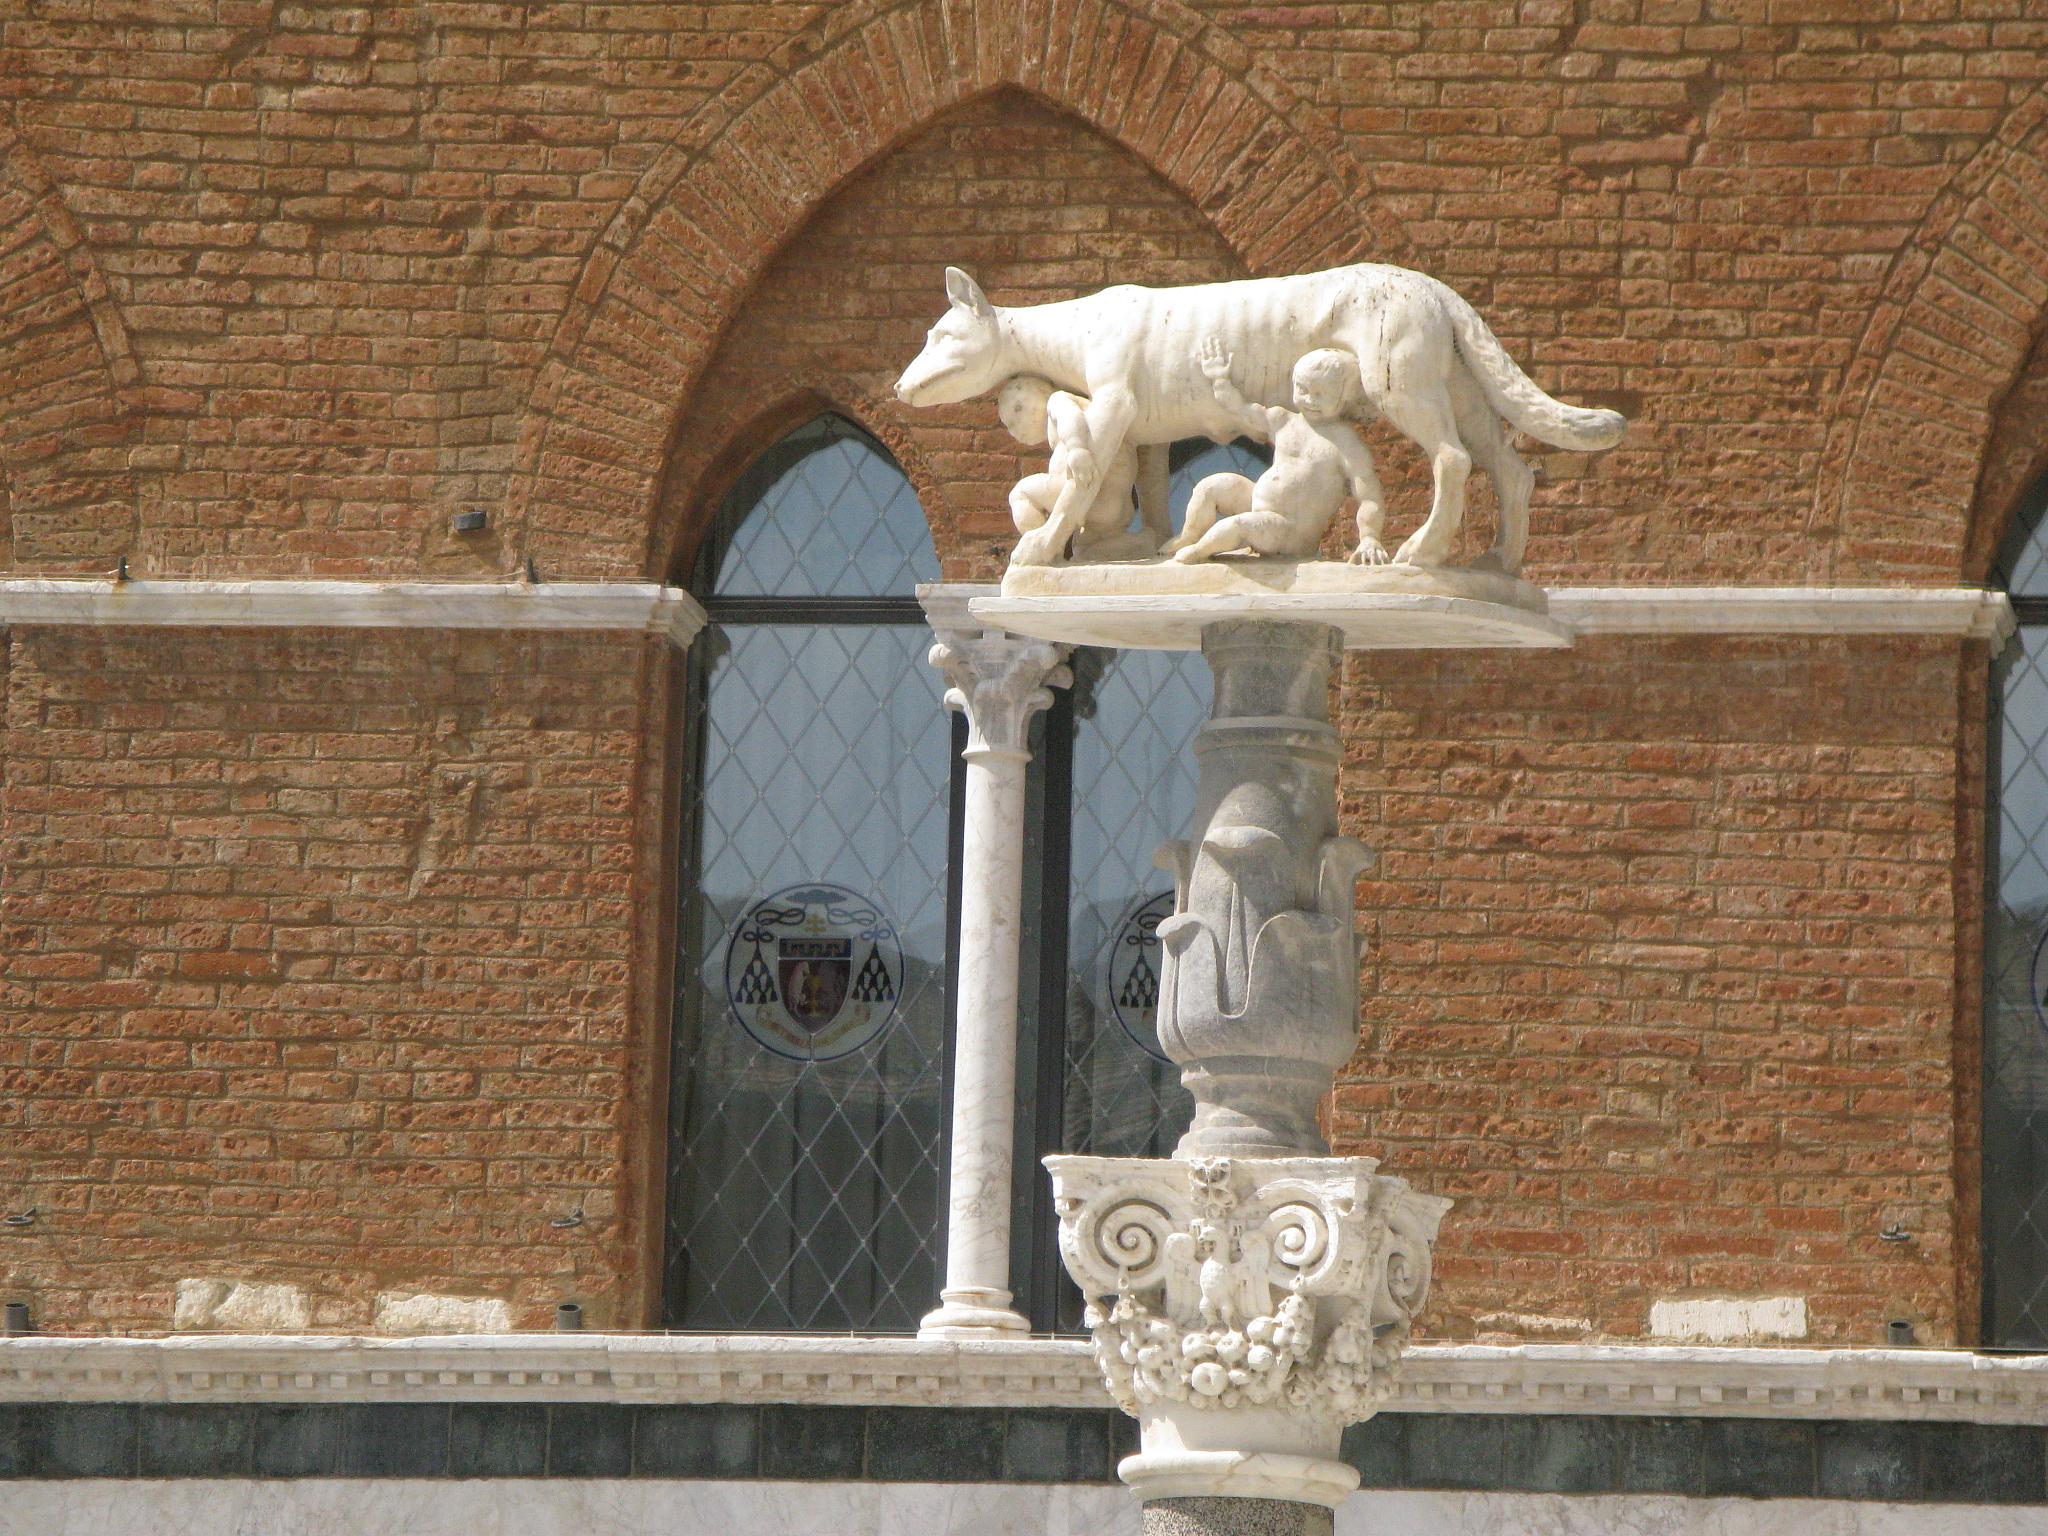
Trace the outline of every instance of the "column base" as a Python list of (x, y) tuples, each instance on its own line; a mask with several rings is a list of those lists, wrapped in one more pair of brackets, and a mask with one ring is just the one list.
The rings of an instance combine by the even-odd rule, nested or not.
[(949, 1290), (941, 1292), (941, 1305), (921, 1319), (917, 1336), (921, 1339), (946, 1339), (967, 1340), (1014, 1339), (1027, 1336), (1031, 1330), (1028, 1321), (1011, 1307), (1012, 1295), (1008, 1290)]
[(1193, 1497), (1156, 1500), (1143, 1505), (1141, 1536), (1334, 1536), (1334, 1509), (1320, 1505), (1238, 1497)]
[[(1119, 1462), (1118, 1475), (1148, 1506), (1147, 1536), (1151, 1536), (1149, 1513), (1156, 1502), (1274, 1503), (1321, 1506), (1331, 1510), (1359, 1487), (1360, 1472), (1345, 1463), (1317, 1457), (1276, 1452), (1176, 1451), (1142, 1451)], [(1237, 1527), (1188, 1525), (1187, 1532), (1236, 1531)], [(1291, 1531), (1293, 1527), (1273, 1524), (1273, 1532)], [(1264, 1526), (1244, 1529), (1264, 1531)]]

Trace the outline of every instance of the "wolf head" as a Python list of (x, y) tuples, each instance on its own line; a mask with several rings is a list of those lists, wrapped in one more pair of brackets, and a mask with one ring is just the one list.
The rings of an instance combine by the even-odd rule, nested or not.
[(928, 333), (924, 348), (898, 379), (894, 388), (899, 398), (911, 407), (949, 404), (975, 398), (1003, 381), (1000, 330), (996, 312), (977, 283), (961, 269), (948, 267), (945, 274), (950, 306)]

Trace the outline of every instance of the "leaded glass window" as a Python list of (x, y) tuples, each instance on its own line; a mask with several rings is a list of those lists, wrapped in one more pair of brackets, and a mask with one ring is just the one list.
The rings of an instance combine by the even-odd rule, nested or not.
[(1983, 1239), (1985, 1250), (1984, 1340), (1993, 1345), (2048, 1348), (2048, 516), (2048, 479), (2035, 487), (2000, 553), (1994, 578), (2010, 593), (2021, 625), (1994, 669), (1991, 686), (1989, 859), (1991, 890), (1987, 892), (1984, 1057)]
[[(725, 498), (699, 556), (695, 585), (711, 621), (691, 650), (686, 838), (673, 1059), (666, 1321), (670, 1327), (741, 1331), (910, 1330), (937, 1298), (940, 1265), (949, 862), (958, 862), (947, 824), (959, 748), (913, 586), (939, 576), (923, 509), (886, 451), (850, 423), (828, 415), (770, 447)], [(1080, 650), (1074, 683), (1034, 725), (1027, 799), (1015, 1291), (1040, 1328), (1075, 1325), (1079, 1304), (1053, 1253), (1049, 1191), (1036, 1158), (1051, 1149), (1152, 1156), (1169, 1151), (1192, 1107), (1157, 1042), (1158, 922), (1170, 910), (1171, 880), (1152, 864), (1159, 843), (1185, 834), (1194, 806), (1193, 736), (1208, 712), (1210, 677), (1199, 655)], [(1190, 442), (1173, 450), (1169, 505), (1177, 525), (1195, 482), (1225, 469), (1257, 476), (1268, 456), (1251, 445)]]
[(1069, 986), (1064, 1019), (1064, 1090), (1060, 1150), (1110, 1156), (1167, 1156), (1193, 1111), (1192, 1101), (1158, 1044), (1156, 1015), (1162, 954), (1157, 925), (1172, 912), (1173, 880), (1152, 861), (1162, 842), (1187, 835), (1195, 800), (1194, 734), (1208, 714), (1212, 680), (1198, 653), (1090, 650), (1077, 660), (1073, 746), (1073, 852), (1070, 865), (1068, 922)]
[(913, 584), (939, 577), (927, 523), (912, 489), (884, 448), (847, 421), (827, 415), (788, 436), (765, 453), (727, 496), (699, 555), (697, 589), (711, 620), (693, 647), (686, 743), (691, 756), (674, 1030), (665, 1318), (669, 1327), (722, 1330), (882, 1332), (911, 1329), (937, 1296), (947, 920), (948, 810), (952, 733)]

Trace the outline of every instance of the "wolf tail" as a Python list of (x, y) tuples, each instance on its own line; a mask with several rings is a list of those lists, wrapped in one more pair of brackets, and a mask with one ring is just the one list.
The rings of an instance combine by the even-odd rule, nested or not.
[(1474, 308), (1447, 286), (1438, 286), (1453, 326), (1460, 353), (1471, 374), (1498, 413), (1516, 427), (1553, 446), (1578, 451), (1597, 451), (1613, 447), (1622, 437), (1627, 423), (1621, 414), (1611, 409), (1573, 407), (1554, 399), (1537, 386), (1512, 359)]

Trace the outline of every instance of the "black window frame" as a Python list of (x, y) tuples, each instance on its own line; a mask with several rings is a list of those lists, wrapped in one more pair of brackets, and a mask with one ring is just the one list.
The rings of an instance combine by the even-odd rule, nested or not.
[[(2047, 1309), (2022, 1306), (2020, 1319), (2001, 1319), (2000, 1251), (2007, 1240), (1993, 1163), (2006, 1136), (2025, 1137), (2025, 1128), (2001, 1128), (1996, 1119), (2005, 1100), (1996, 1078), (1999, 1066), (1996, 1035), (2001, 998), (1998, 946), (2003, 909), (2006, 681), (2013, 667), (2021, 663), (2026, 632), (2048, 632), (2048, 592), (2010, 591), (2020, 559), (2043, 533), (2048, 515), (2048, 474), (2043, 475), (2028, 489), (1994, 555), (1989, 584), (2006, 592), (2015, 620), (2015, 632), (1992, 659), (1986, 691), (1983, 906), (1979, 1117), (1980, 1168), (1977, 1230), (1980, 1260), (1979, 1349), (2038, 1354), (2048, 1347), (2048, 1314), (2027, 1331), (2026, 1314)], [(2036, 1281), (2028, 1295), (2040, 1295), (2048, 1285), (2048, 1243), (2036, 1242)], [(2036, 995), (2036, 1022), (2048, 1044), (2048, 1015)], [(2036, 1201), (2048, 1196), (2048, 1173), (2039, 1180)], [(2040, 943), (2048, 946), (2048, 920), (2043, 920)], [(2037, 572), (2034, 579), (2048, 586), (2048, 573)], [(2037, 978), (2029, 974), (2030, 994)], [(2048, 717), (2039, 724), (2048, 731)]]

